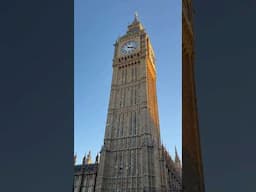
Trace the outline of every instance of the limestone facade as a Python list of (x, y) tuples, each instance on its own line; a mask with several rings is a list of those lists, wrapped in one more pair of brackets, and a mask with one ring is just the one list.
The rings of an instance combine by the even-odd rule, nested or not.
[(89, 182), (88, 186), (94, 185), (94, 187), (80, 187), (84, 185), (80, 181), (74, 185), (75, 192), (86, 192), (92, 190), (96, 192), (175, 192), (181, 191), (181, 163), (177, 156), (174, 162), (160, 141), (160, 131), (156, 87), (156, 78), (155, 55), (148, 35), (145, 31), (136, 14), (134, 20), (128, 27), (127, 33), (123, 36), (118, 38), (114, 45), (115, 49), (113, 61), (113, 72), (112, 81), (105, 133), (103, 146), (100, 152), (100, 163), (91, 164), (93, 171), (87, 171), (87, 168), (75, 167), (75, 175), (79, 178), (87, 178)]
[(202, 167), (201, 152), (198, 121), (197, 105), (195, 83), (194, 56), (195, 56), (194, 49), (193, 17), (192, 0), (183, 0), (182, 3), (182, 146), (183, 168), (184, 173), (183, 182), (184, 192), (203, 192), (204, 190), (203, 170)]

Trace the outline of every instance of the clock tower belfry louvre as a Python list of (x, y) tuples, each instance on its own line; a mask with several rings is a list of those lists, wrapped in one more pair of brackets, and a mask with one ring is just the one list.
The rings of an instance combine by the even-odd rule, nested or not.
[(128, 27), (126, 34), (118, 38), (114, 45), (115, 47), (113, 62), (113, 72), (111, 88), (104, 139), (104, 143), (100, 153), (100, 160), (96, 162), (93, 171), (90, 175), (94, 175), (90, 185), (87, 185), (81, 181), (87, 174), (90, 165), (84, 165), (84, 170), (81, 165), (75, 172), (75, 177), (78, 184), (74, 184), (74, 191), (81, 192), (89, 191), (102, 192), (180, 192), (182, 187), (181, 182), (181, 163), (177, 153), (174, 161), (160, 141), (160, 131), (156, 87), (156, 72), (154, 51), (147, 33), (146, 33), (136, 13), (134, 19)]

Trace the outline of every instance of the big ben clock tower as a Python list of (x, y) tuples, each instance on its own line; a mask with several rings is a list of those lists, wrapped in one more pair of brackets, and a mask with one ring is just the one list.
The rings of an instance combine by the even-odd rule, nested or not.
[(161, 152), (160, 133), (157, 102), (156, 87), (156, 73), (154, 52), (148, 36), (138, 18), (136, 13), (134, 20), (128, 27), (126, 34), (118, 39), (115, 44), (115, 49), (113, 61), (113, 72), (111, 89), (104, 140), (104, 144), (101, 150), (100, 162), (98, 171), (95, 192), (155, 192), (168, 191), (167, 172), (161, 160)]
[(104, 142), (100, 154), (100, 160), (97, 155), (95, 163), (84, 161), (82, 165), (75, 165), (74, 192), (180, 192), (182, 188), (181, 177), (182, 166), (176, 151), (175, 162), (160, 141), (160, 132), (156, 88), (156, 72), (154, 51), (147, 33), (146, 33), (136, 13), (134, 19), (128, 27), (126, 34), (119, 38), (114, 44), (115, 48), (113, 62), (113, 72), (109, 103), (105, 131)]
[(183, 0), (182, 3), (182, 146), (183, 168), (184, 173), (183, 176), (183, 182), (184, 192), (205, 192), (204, 186), (203, 167), (201, 151), (198, 118), (197, 106), (196, 97), (194, 61), (194, 43), (193, 20), (193, 15), (192, 0)]

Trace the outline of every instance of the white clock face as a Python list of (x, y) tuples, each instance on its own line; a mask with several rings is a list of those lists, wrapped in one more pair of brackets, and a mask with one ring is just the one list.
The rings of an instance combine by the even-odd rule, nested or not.
[(134, 52), (135, 52), (135, 51), (138, 47), (138, 42), (136, 41), (129, 41), (125, 43), (121, 48), (121, 53), (124, 55), (130, 54)]

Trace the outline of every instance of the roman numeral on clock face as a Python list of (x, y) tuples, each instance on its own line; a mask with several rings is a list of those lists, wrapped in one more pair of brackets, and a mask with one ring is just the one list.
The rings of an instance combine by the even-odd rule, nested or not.
[(129, 54), (133, 52), (137, 49), (138, 45), (137, 41), (129, 41), (125, 43), (124, 43), (122, 47), (121, 48), (121, 53), (124, 55)]

